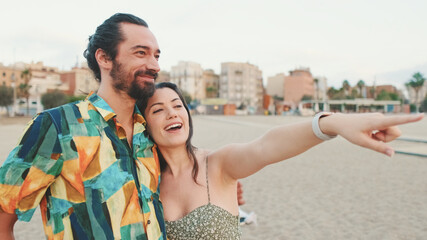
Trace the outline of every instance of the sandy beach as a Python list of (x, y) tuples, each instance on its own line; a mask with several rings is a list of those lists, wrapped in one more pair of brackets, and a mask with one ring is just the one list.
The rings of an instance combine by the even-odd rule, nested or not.
[[(427, 239), (427, 158), (397, 153), (393, 158), (355, 146), (339, 137), (331, 141), (325, 142), (296, 157), (280, 163), (269, 166), (252, 176), (241, 180), (244, 186), (244, 196), (247, 203), (241, 208), (248, 212), (253, 211), (257, 214), (258, 224), (242, 226), (243, 239), (362, 239), (373, 240), (384, 239), (388, 240)], [(199, 147), (214, 149), (232, 142), (247, 142), (277, 125), (310, 120), (310, 118), (282, 116), (194, 116), (195, 133), (193, 143)], [(0, 163), (2, 163), (17, 142), (28, 119), (0, 120)], [(44, 239), (40, 215), (38, 210), (30, 223), (17, 223), (15, 230), (16, 239)], [(427, 140), (427, 117), (420, 122), (401, 126), (403, 137), (422, 139)], [(413, 149), (413, 145), (400, 141), (396, 141), (391, 144), (398, 150)], [(427, 153), (427, 144), (417, 146), (417, 151)]]

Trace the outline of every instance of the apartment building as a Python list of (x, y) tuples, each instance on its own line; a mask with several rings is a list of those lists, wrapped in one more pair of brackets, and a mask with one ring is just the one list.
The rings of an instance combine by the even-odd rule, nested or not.
[(30, 81), (31, 88), (29, 90), (30, 94), (32, 98), (36, 98), (52, 89), (58, 89), (62, 91), (65, 91), (69, 88), (61, 82), (60, 73), (58, 69), (59, 68), (46, 66), (41, 61), (36, 63), (32, 63), (28, 64), (28, 67), (31, 72), (32, 77)]
[(16, 83), (16, 86), (18, 86), (22, 83), (24, 83), (24, 79), (21, 78), (21, 73), (26, 69), (27, 65), (27, 64), (20, 62), (21, 63), (16, 63), (12, 65), (8, 66), (6, 66), (1, 63), (0, 64), (0, 85), (4, 85), (10, 87), (12, 87), (13, 83)]
[(62, 72), (60, 75), (61, 82), (67, 89), (64, 90), (64, 93), (71, 96), (72, 95), (76, 96), (89, 94), (92, 91), (96, 91), (99, 87), (99, 82), (95, 78), (92, 71), (85, 65), (81, 66), (83, 67), (74, 67), (69, 71)]
[(243, 109), (246, 108), (253, 113), (262, 111), (263, 101), (263, 92), (262, 71), (256, 66), (249, 63), (227, 62), (221, 64), (220, 87), (219, 96), (228, 100), (228, 103), (235, 104), (239, 108)]
[(158, 76), (156, 80), (156, 82), (170, 82), (170, 73), (166, 71), (161, 70), (163, 71), (158, 72)]
[(283, 98), (284, 96), (284, 84), (285, 74), (283, 73), (279, 73), (272, 77), (268, 77), (267, 81), (266, 92), (269, 95), (273, 97)]
[(206, 94), (206, 98), (217, 98), (219, 95), (219, 86), (220, 76), (217, 74), (211, 69), (208, 69), (203, 72), (203, 80), (205, 83)]
[(297, 68), (297, 69), (289, 71), (290, 75), (285, 77), (284, 82), (284, 98), (285, 102), (291, 103), (293, 105), (298, 105), (301, 100), (302, 100), (303, 96), (310, 96), (314, 98), (315, 94), (314, 80), (309, 68)]
[(203, 70), (200, 64), (193, 62), (185, 61), (181, 61), (176, 65), (171, 67), (170, 78), (170, 82), (174, 83), (184, 92), (190, 95), (193, 100), (200, 100), (206, 98), (206, 90), (205, 83), (203, 80)]
[(314, 95), (313, 99), (315, 100), (324, 101), (328, 99), (327, 92), (328, 88), (327, 83), (327, 78), (322, 76), (317, 76), (316, 78), (315, 76), (313, 80), (314, 84)]

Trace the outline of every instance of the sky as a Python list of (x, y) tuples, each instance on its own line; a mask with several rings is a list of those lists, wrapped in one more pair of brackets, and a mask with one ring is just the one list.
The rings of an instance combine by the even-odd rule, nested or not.
[(392, 84), (401, 89), (416, 71), (427, 76), (427, 1), (423, 0), (267, 0), (260, 1), (246, 0), (159, 0), (155, 1), (137, 0), (77, 0), (69, 1), (47, 0), (18, 0), (4, 2), (0, 9), (0, 62), (6, 65), (21, 61), (29, 63), (42, 61), (47, 66), (57, 67), (61, 70), (69, 70), (79, 62), (86, 61), (82, 54), (86, 47), (89, 37), (104, 20), (117, 12), (130, 13), (138, 16), (145, 20), (156, 37), (162, 52), (159, 63), (162, 70), (168, 71), (180, 61), (191, 61), (199, 63), (205, 69), (212, 69), (219, 74), (222, 62), (248, 62), (257, 66), (263, 72), (264, 84), (268, 77), (281, 73), (289, 74), (290, 70), (301, 67), (309, 68), (314, 77), (327, 77), (328, 85), (340, 88), (345, 78), (353, 86), (361, 79), (368, 85)]

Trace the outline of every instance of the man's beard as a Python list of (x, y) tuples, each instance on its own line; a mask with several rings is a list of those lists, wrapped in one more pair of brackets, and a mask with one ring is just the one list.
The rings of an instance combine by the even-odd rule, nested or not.
[[(141, 99), (145, 97), (150, 97), (154, 94), (155, 88), (153, 83), (144, 81), (142, 87), (137, 80), (137, 76), (142, 75), (147, 75), (152, 76), (155, 80), (157, 77), (157, 73), (153, 71), (149, 70), (145, 71), (136, 71), (134, 75), (135, 76), (131, 76), (124, 71), (123, 70), (122, 65), (114, 60), (112, 68), (110, 75), (113, 80), (113, 87), (117, 90), (123, 91), (127, 93), (130, 97), (136, 100)], [(128, 81), (133, 78), (131, 82)]]

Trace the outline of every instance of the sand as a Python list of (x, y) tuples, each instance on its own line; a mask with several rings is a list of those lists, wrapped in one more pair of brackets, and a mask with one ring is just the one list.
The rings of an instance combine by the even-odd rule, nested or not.
[[(268, 166), (257, 173), (241, 181), (244, 186), (244, 196), (247, 203), (241, 208), (247, 212), (254, 211), (257, 215), (257, 224), (242, 226), (243, 239), (385, 239), (389, 240), (400, 239), (427, 239), (427, 158), (401, 154), (396, 154), (393, 158), (353, 145), (339, 138), (321, 144), (296, 157), (274, 165)], [(247, 117), (207, 116), (195, 116), (194, 121), (195, 130), (194, 143), (199, 147), (214, 149), (231, 142), (246, 142), (255, 138), (269, 129), (280, 124), (288, 124), (298, 121), (306, 121), (310, 118), (294, 117), (251, 116)], [(0, 119), (0, 163), (4, 160), (19, 138), (26, 121), (7, 121)], [(39, 211), (37, 212), (30, 223), (17, 223), (15, 230), (16, 239), (44, 239)], [(422, 139), (427, 140), (427, 117), (421, 122), (402, 126), (403, 137)], [(414, 145), (399, 141), (391, 143), (397, 149), (426, 152), (427, 144)]]

